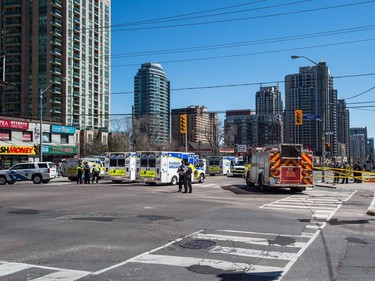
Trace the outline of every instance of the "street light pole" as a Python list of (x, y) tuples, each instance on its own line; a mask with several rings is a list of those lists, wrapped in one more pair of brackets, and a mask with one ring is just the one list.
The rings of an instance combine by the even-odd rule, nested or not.
[[(40, 97), (39, 95), (40, 101), (40, 125), (39, 123), (40, 129), (40, 134), (39, 139), (40, 137), (39, 150), (39, 161), (44, 161), (42, 160), (43, 156), (43, 152), (42, 148), (43, 140), (43, 133), (42, 129), (43, 125), (43, 95), (55, 82), (56, 81), (51, 81), (50, 84), (48, 84), (44, 90), (42, 89), (40, 89)], [(61, 81), (66, 81), (66, 78), (62, 78)]]
[(307, 57), (303, 56), (296, 55), (292, 55), (291, 58), (294, 59), (304, 58), (317, 66), (323, 70), (324, 70), (322, 83), (323, 81), (322, 94), (322, 119), (321, 117), (322, 123), (322, 141), (321, 146), (322, 154), (321, 158), (322, 162), (322, 182), (326, 181), (325, 180), (325, 145), (326, 139), (325, 141), (326, 127), (326, 98), (327, 91), (326, 86), (326, 82), (325, 75), (326, 77), (325, 67), (324, 67), (312, 60)]

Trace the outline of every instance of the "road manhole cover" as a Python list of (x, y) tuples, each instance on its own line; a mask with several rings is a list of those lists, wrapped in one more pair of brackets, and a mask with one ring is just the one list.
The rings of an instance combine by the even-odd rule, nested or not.
[(215, 246), (216, 244), (216, 242), (209, 240), (190, 240), (192, 241), (185, 242), (180, 244), (181, 247), (191, 249), (204, 249)]
[(16, 210), (7, 212), (10, 214), (24, 214), (28, 215), (41, 213), (39, 212), (41, 211), (29, 209), (24, 209), (20, 210)]

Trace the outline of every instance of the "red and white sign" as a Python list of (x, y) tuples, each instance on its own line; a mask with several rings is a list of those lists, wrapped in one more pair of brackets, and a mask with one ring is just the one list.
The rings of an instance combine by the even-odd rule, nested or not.
[(15, 129), (28, 130), (29, 126), (29, 124), (28, 122), (12, 120), (0, 119), (0, 128), (8, 128)]
[(287, 167), (281, 167), (281, 181), (284, 183), (300, 183), (301, 181), (301, 171), (300, 167), (291, 167), (285, 166)]

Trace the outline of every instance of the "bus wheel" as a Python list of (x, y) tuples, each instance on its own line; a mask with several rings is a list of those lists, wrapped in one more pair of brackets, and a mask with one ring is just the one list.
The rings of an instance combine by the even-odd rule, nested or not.
[(172, 177), (171, 183), (172, 185), (176, 185), (178, 182), (178, 180), (176, 176)]

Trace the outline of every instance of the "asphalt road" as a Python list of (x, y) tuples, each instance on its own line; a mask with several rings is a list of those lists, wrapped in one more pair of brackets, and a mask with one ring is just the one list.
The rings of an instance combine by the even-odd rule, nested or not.
[(53, 181), (47, 184), (17, 183), (13, 185), (0, 186), (0, 281), (104, 280), (301, 280), (375, 280), (375, 268), (373, 264), (375, 239), (374, 217), (365, 214), (372, 202), (375, 184), (353, 184), (332, 186), (323, 184), (300, 194), (292, 194), (287, 190), (271, 191), (264, 195), (256, 188), (247, 188), (242, 178), (209, 177), (203, 184), (193, 184), (193, 194), (178, 193), (176, 186), (149, 186), (137, 183), (117, 184), (102, 180), (99, 184), (81, 185), (66, 181)]

